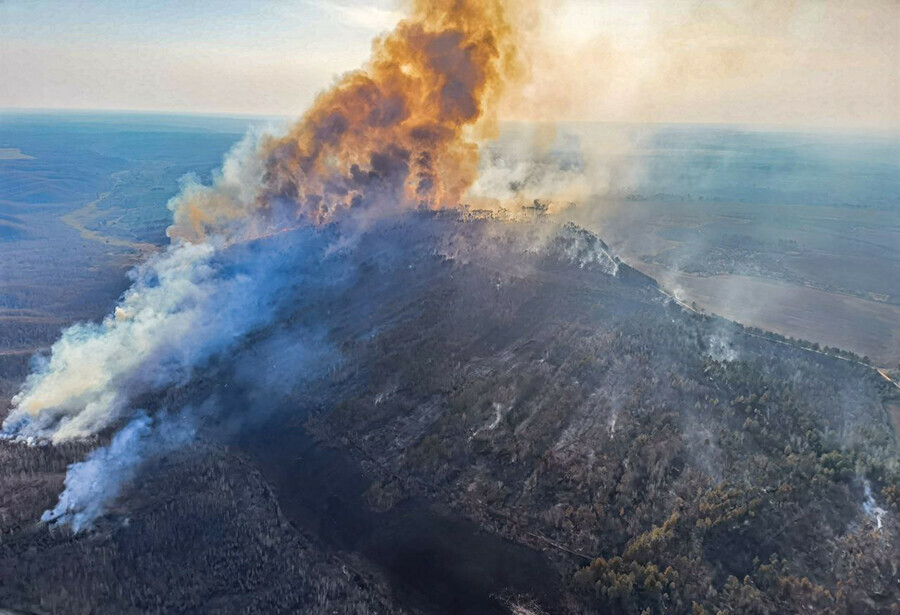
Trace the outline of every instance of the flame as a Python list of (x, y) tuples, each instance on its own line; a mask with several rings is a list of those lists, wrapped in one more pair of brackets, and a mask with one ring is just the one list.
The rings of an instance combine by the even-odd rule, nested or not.
[(521, 75), (513, 29), (508, 21), (505, 0), (415, 0), (411, 14), (391, 32), (375, 40), (372, 59), (364, 69), (344, 75), (331, 89), (319, 95), (311, 109), (283, 136), (263, 138), (255, 154), (259, 165), (258, 189), (250, 199), (232, 186), (186, 191), (175, 206), (175, 221), (168, 235), (190, 241), (220, 229), (227, 221), (254, 219), (253, 225), (292, 227), (303, 223), (325, 224), (344, 211), (357, 208), (395, 209), (455, 207), (478, 175), (479, 154), (474, 135), (491, 132), (496, 104), (505, 84)]

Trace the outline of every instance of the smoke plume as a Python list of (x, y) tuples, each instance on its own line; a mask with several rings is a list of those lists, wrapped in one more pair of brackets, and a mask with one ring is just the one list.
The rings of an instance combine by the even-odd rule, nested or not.
[(195, 429), (186, 417), (175, 417), (163, 414), (157, 417), (156, 422), (144, 413), (139, 414), (115, 435), (109, 445), (95, 450), (84, 461), (73, 464), (69, 467), (65, 481), (65, 488), (56, 506), (42, 515), (41, 521), (54, 524), (69, 524), (76, 533), (92, 526), (96, 519), (104, 514), (108, 505), (118, 496), (124, 484), (134, 478), (143, 462), (152, 455), (159, 455), (187, 444), (195, 438)]
[[(174, 221), (168, 230), (171, 246), (132, 271), (133, 283), (112, 314), (100, 323), (78, 324), (66, 330), (24, 383), (3, 426), (3, 436), (54, 443), (90, 436), (126, 423), (107, 445), (70, 467), (60, 502), (43, 516), (45, 521), (68, 524), (77, 532), (90, 527), (150, 455), (191, 441), (196, 428), (165, 413), (152, 416), (140, 407), (147, 396), (190, 381), (192, 374), (217, 356), (237, 347), (248, 335), (276, 322), (280, 311), (303, 295), (342, 279), (343, 255), (352, 248), (353, 238), (376, 221), (407, 210), (453, 208), (476, 179), (480, 162), (475, 136), (490, 132), (495, 104), (503, 86), (519, 74), (514, 36), (502, 0), (415, 1), (410, 17), (373, 44), (373, 57), (366, 68), (341, 77), (294, 126), (281, 135), (249, 136), (231, 152), (209, 186), (189, 177), (170, 205)], [(312, 338), (270, 341), (270, 346), (316, 357), (324, 353), (303, 350), (304, 343), (322, 344)]]
[(514, 36), (502, 0), (462, 0), (439, 2), (416, 1), (410, 18), (399, 23), (395, 30), (374, 42), (372, 59), (366, 69), (346, 74), (331, 89), (319, 96), (310, 110), (284, 136), (263, 138), (248, 174), (235, 182), (235, 173), (226, 173), (212, 188), (192, 187), (176, 201), (169, 237), (196, 242), (211, 233), (262, 234), (303, 224), (320, 224), (333, 221), (344, 212), (354, 209), (356, 216), (383, 215), (403, 209), (456, 207), (478, 174), (479, 152), (473, 135), (488, 131), (495, 118), (493, 109), (505, 85), (519, 73)]

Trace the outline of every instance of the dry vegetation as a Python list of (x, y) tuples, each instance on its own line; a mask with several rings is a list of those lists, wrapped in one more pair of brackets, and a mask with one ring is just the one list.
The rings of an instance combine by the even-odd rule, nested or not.
[[(650, 280), (623, 266), (617, 279), (596, 268), (575, 268), (558, 254), (538, 261), (527, 275), (504, 275), (512, 268), (488, 263), (427, 272), (431, 285), (419, 301), (405, 304), (405, 322), (348, 349), (352, 370), (367, 365), (365, 385), (335, 410), (312, 420), (313, 430), (361, 449), (382, 482), (372, 488), (379, 507), (397, 499), (382, 497), (387, 483), (395, 493), (398, 476), (408, 493), (425, 493), (510, 538), (552, 551), (569, 583), (574, 611), (637, 613), (895, 613), (900, 597), (896, 564), (900, 557), (898, 445), (888, 414), (891, 386), (863, 366), (752, 336), (739, 325), (661, 304)], [(881, 526), (863, 507), (867, 480), (878, 504), (888, 509)]]
[[(572, 226), (537, 252), (496, 241), (477, 258), (449, 260), (435, 254), (434, 236), (398, 227), (378, 237), (364, 238), (360, 253), (381, 255), (362, 264), (352, 285), (301, 299), (274, 336), (307, 322), (329, 322), (330, 339), (343, 358), (320, 383), (286, 399), (297, 417), (313, 411), (306, 428), (364, 467), (372, 483), (362, 498), (377, 516), (411, 498), (424, 499), (473, 520), (484, 529), (546, 553), (566, 588), (561, 604), (538, 604), (523, 596), (508, 603), (515, 612), (629, 613), (896, 614), (900, 552), (900, 456), (888, 409), (897, 392), (867, 366), (810, 351), (782, 338), (771, 340), (716, 317), (691, 314), (664, 300), (652, 280), (621, 264), (615, 277), (603, 258), (583, 258), (605, 246)], [(84, 455), (89, 445), (32, 449), (5, 442), (0, 447), (0, 490), (14, 495), (0, 512), (4, 540), (0, 546), (0, 606), (52, 613), (223, 612), (390, 612), (391, 602), (378, 575), (355, 559), (326, 554), (286, 521), (263, 475), (249, 459), (212, 445), (170, 456), (148, 467), (95, 533), (77, 537), (33, 523), (59, 492), (64, 465)], [(166, 404), (185, 403), (230, 372), (226, 360), (189, 386), (166, 392)], [(866, 507), (866, 484), (885, 513), (880, 522)], [(248, 401), (229, 391), (234, 408), (247, 409)], [(466, 231), (475, 234), (488, 223), (472, 222)]]
[(123, 504), (92, 533), (75, 536), (67, 529), (53, 529), (35, 522), (45, 508), (53, 504), (61, 488), (65, 464), (85, 454), (89, 445), (31, 448), (0, 441), (0, 487), (5, 497), (0, 513), (0, 605), (32, 613), (88, 614), (169, 613), (350, 613), (359, 614), (400, 612), (390, 602), (382, 583), (357, 560), (327, 555), (284, 520), (267, 484), (247, 460), (216, 447), (203, 446), (174, 455), (149, 467), (122, 498)]

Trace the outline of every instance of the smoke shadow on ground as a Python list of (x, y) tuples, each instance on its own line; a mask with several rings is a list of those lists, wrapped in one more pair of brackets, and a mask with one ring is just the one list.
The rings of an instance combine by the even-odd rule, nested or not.
[(355, 551), (384, 571), (390, 579), (398, 601), (419, 613), (508, 613), (502, 598), (527, 594), (543, 604), (559, 604), (561, 599), (561, 581), (544, 554), (488, 533), (474, 523), (434, 509), (425, 502), (412, 496), (384, 512), (375, 512), (364, 502), (364, 494), (371, 484), (356, 461), (345, 454), (317, 443), (300, 427), (274, 421), (268, 425), (240, 434), (236, 446), (254, 458), (269, 483), (273, 486), (283, 513), (300, 530), (315, 536), (327, 547), (342, 551)]

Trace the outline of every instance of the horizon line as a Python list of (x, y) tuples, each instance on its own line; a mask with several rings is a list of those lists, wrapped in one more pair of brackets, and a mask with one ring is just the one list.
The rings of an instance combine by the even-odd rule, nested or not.
[[(566, 125), (589, 124), (617, 126), (670, 126), (735, 128), (748, 130), (801, 131), (854, 133), (878, 133), (900, 136), (900, 124), (880, 126), (867, 124), (861, 125), (807, 124), (731, 122), (717, 121), (705, 122), (670, 120), (666, 121), (646, 120), (558, 119), (547, 119), (531, 120), (512, 118), (498, 120), (502, 124), (557, 124)], [(0, 107), (0, 115), (20, 114), (25, 115), (100, 115), (104, 114), (119, 115), (186, 117), (267, 121), (298, 121), (303, 114), (258, 114), (239, 112), (201, 111), (114, 108), (54, 107)]]

